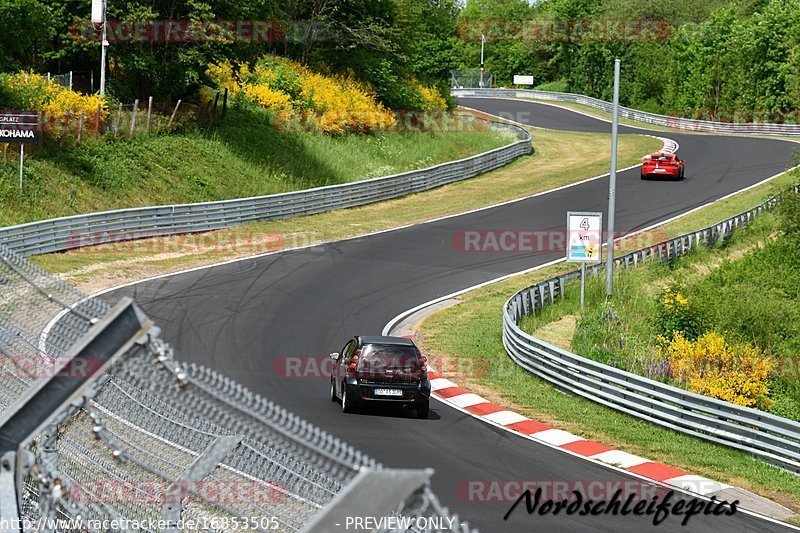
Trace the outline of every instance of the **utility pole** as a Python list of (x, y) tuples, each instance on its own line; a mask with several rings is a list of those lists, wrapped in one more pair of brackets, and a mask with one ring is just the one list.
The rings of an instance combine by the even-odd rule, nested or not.
[(106, 76), (106, 64), (107, 48), (109, 45), (107, 38), (107, 0), (92, 0), (92, 21), (93, 23), (102, 25), (101, 50), (100, 86), (99, 91), (100, 96), (105, 96)]
[(606, 292), (608, 296), (612, 296), (613, 290), (614, 248), (615, 216), (616, 184), (617, 158), (618, 125), (619, 103), (620, 59), (615, 59), (614, 76), (613, 106), (612, 127), (611, 160), (610, 166), (609, 189), (607, 249), (606, 260)]
[(484, 73), (485, 69), (484, 58), (484, 51), (486, 39), (485, 35), (481, 33), (481, 48), (480, 71), (480, 85), (479, 83), (480, 88), (484, 88)]

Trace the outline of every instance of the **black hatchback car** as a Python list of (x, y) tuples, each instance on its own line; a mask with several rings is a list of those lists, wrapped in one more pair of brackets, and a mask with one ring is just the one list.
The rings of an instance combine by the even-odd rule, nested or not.
[(340, 353), (333, 353), (329, 356), (335, 360), (331, 374), (330, 399), (334, 402), (341, 401), (342, 409), (345, 413), (351, 413), (359, 406), (381, 404), (399, 404), (415, 409), (418, 418), (428, 418), (431, 387), (427, 372), (426, 359), (412, 340), (399, 337), (377, 336), (356, 336), (349, 341)]

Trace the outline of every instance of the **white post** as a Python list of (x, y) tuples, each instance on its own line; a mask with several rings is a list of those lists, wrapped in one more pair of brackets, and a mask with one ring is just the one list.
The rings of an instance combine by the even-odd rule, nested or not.
[(151, 95), (148, 100), (148, 109), (147, 113), (146, 130), (146, 134), (149, 134), (151, 122), (151, 116), (152, 110), (153, 98)]
[(580, 307), (580, 311), (582, 315), (584, 312), (585, 292), (586, 262), (581, 262), (581, 284)]
[(136, 127), (136, 123), (138, 108), (139, 101), (137, 98), (133, 104), (132, 115), (130, 130), (130, 137), (133, 137), (135, 135)]
[(172, 126), (173, 122), (178, 111), (178, 109), (181, 104), (182, 100), (179, 99), (171, 116), (166, 130), (170, 130)]
[(480, 82), (479, 84), (480, 88), (484, 88), (484, 55), (485, 37), (482, 33), (481, 38), (481, 48), (480, 71)]
[(106, 57), (108, 44), (107, 37), (107, 18), (106, 14), (107, 4), (106, 0), (103, 0), (102, 13), (102, 26), (101, 51), (101, 60), (100, 83), (99, 93), (101, 97), (105, 95), (106, 75)]
[(611, 161), (609, 183), (609, 193), (607, 239), (606, 270), (606, 292), (609, 297), (613, 294), (614, 243), (615, 221), (616, 179), (619, 104), (620, 60), (615, 59), (613, 105), (611, 155)]
[(69, 90), (71, 91), (73, 88), (73, 71), (70, 71), (69, 74)]
[(20, 195), (23, 191), (23, 174), (24, 152), (24, 144), (20, 144), (20, 158), (19, 177), (19, 181)]

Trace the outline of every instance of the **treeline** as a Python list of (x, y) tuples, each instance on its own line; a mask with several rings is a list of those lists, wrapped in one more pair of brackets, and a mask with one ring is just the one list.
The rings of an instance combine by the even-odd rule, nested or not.
[[(485, 65), (498, 86), (510, 85), (515, 74), (533, 75), (537, 85), (610, 99), (614, 57), (623, 59), (621, 103), (649, 111), (727, 120), (782, 119), (800, 107), (800, 0), (538, 0), (249, 0), (111, 0), (108, 19), (124, 24), (116, 27), (109, 53), (109, 93), (123, 102), (154, 95), (159, 101), (187, 97), (207, 83), (209, 64), (252, 62), (268, 53), (287, 57), (322, 73), (350, 75), (372, 87), (381, 103), (391, 109), (421, 109), (426, 105), (419, 85), (435, 85), (447, 95), (451, 70), (477, 70), (480, 62), (481, 33), (487, 36)], [(99, 34), (89, 22), (90, 0), (1, 0), (0, 11), (0, 72), (31, 70), (38, 72), (97, 71), (99, 60)], [(176, 22), (182, 25), (181, 41), (147, 38), (123, 25), (139, 21)], [(197, 23), (213, 37), (193, 40), (186, 24)]]
[[(436, 84), (444, 95), (448, 92), (449, 70), (457, 65), (459, 53), (456, 26), (459, 10), (457, 0), (110, 0), (107, 7), (110, 31), (108, 92), (117, 99), (125, 101), (152, 96), (160, 100), (181, 98), (194, 94), (209, 81), (207, 74), (210, 64), (251, 62), (270, 53), (290, 58), (321, 72), (352, 75), (371, 86), (383, 104), (394, 109), (420, 109), (425, 104), (419, 86)], [(1, 0), (0, 11), (0, 72), (31, 70), (38, 72), (96, 71), (100, 66), (99, 26), (90, 24), (90, 0)], [(163, 37), (171, 30), (170, 40)]]
[[(622, 59), (621, 100), (623, 104), (649, 111), (726, 120), (796, 120), (795, 112), (800, 106), (800, 2), (795, 0), (689, 0), (682, 2), (667, 0), (546, 0), (531, 5), (525, 0), (469, 0), (461, 15), (460, 28), (476, 28), (480, 19), (495, 21), (484, 25), (488, 32), (486, 68), (495, 75), (496, 85), (510, 85), (514, 74), (529, 74), (546, 87), (611, 99), (614, 57)], [(466, 56), (474, 66), (478, 62), (479, 43), (471, 42)], [(527, 21), (515, 25), (505, 20)]]

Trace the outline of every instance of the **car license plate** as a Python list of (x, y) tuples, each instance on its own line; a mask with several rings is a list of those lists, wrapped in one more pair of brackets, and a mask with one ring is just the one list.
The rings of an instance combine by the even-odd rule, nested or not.
[(394, 389), (375, 389), (373, 393), (377, 396), (402, 396), (403, 393), (402, 390)]
[(666, 171), (666, 169), (659, 168), (655, 168), (654, 171), (656, 173), (665, 173)]

